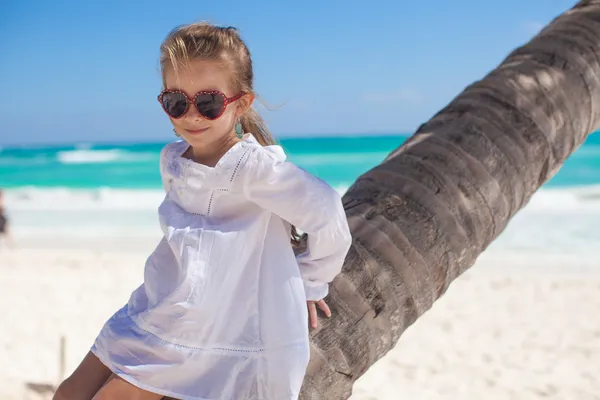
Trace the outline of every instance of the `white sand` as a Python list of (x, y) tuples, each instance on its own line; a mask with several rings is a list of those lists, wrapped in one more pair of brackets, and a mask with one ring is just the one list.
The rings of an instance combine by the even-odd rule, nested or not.
[[(446, 295), (405, 333), (396, 347), (356, 383), (352, 400), (445, 399), (600, 399), (600, 260), (584, 268), (571, 268), (568, 259), (549, 269), (547, 265), (520, 266), (513, 262), (506, 262), (512, 268), (502, 268), (484, 257), (476, 266), (453, 284)], [(41, 398), (25, 388), (26, 383), (56, 383), (58, 376), (58, 349), (60, 336), (65, 334), (67, 341), (66, 373), (72, 371), (88, 349), (105, 320), (128, 299), (129, 293), (141, 283), (143, 264), (147, 253), (113, 253), (88, 250), (0, 250), (0, 306), (2, 310), (2, 328), (0, 332), (0, 400), (12, 399)]]

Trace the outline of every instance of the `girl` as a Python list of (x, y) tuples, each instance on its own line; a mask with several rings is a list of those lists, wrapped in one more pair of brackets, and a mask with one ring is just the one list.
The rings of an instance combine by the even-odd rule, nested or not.
[[(351, 238), (340, 196), (328, 185), (287, 161), (282, 148), (275, 145), (260, 117), (251, 107), (254, 98), (252, 62), (249, 51), (234, 29), (199, 23), (178, 28), (169, 34), (161, 47), (161, 65), (164, 89), (157, 98), (173, 124), (175, 133), (184, 139), (166, 145), (161, 154), (160, 170), (166, 196), (159, 208), (159, 218), (164, 236), (146, 262), (143, 284), (133, 292), (127, 304), (107, 321), (81, 365), (59, 387), (55, 399), (158, 399), (166, 395), (180, 399), (215, 400), (297, 400), (309, 358), (308, 318), (312, 327), (316, 327), (316, 305), (329, 316), (330, 312), (323, 298), (328, 294), (328, 283), (339, 273), (351, 242)], [(295, 257), (292, 245), (299, 243), (296, 226), (308, 235), (307, 250)]]

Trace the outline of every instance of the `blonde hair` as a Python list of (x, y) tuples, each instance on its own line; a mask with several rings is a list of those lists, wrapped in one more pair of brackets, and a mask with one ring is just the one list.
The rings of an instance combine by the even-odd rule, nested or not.
[[(169, 33), (161, 45), (160, 50), (160, 65), (164, 82), (165, 69), (170, 66), (176, 71), (180, 68), (185, 66), (191, 61), (200, 59), (220, 62), (232, 72), (232, 84), (236, 92), (242, 92), (255, 94), (253, 86), (254, 76), (251, 55), (249, 50), (235, 27), (221, 27), (205, 22), (199, 22), (177, 27)], [(260, 114), (252, 107), (239, 118), (244, 132), (252, 134), (262, 146), (268, 146), (276, 143)], [(295, 227), (292, 226), (291, 244), (296, 247), (300, 244), (300, 238)]]

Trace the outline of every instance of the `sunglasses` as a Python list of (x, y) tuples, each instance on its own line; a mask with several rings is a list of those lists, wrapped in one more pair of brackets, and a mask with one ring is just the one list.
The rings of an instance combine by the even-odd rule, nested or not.
[(197, 110), (205, 119), (212, 120), (219, 118), (224, 113), (227, 106), (242, 97), (245, 93), (241, 92), (232, 97), (228, 98), (226, 95), (219, 91), (202, 91), (197, 93), (193, 98), (189, 98), (185, 93), (179, 90), (175, 90), (165, 89), (159, 94), (158, 99), (165, 112), (172, 118), (177, 119), (182, 117), (187, 111), (190, 104), (194, 104)]

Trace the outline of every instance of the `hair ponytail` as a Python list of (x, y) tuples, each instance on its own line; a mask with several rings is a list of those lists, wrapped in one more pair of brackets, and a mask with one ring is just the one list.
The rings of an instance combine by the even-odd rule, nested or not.
[(257, 111), (251, 106), (240, 118), (240, 122), (244, 133), (248, 133), (252, 134), (255, 138), (262, 146), (266, 146), (276, 144), (276, 142), (272, 136), (266, 124), (263, 119)]

